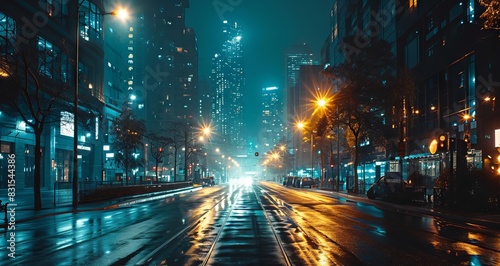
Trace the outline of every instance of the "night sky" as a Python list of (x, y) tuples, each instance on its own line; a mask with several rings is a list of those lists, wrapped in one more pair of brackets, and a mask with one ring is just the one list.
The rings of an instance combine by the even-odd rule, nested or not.
[(231, 22), (236, 21), (242, 27), (244, 34), (243, 39), (246, 74), (246, 89), (245, 93), (246, 105), (245, 118), (247, 122), (247, 129), (257, 128), (259, 120), (260, 102), (258, 98), (263, 87), (274, 86), (282, 87), (283, 76), (282, 63), (282, 54), (284, 49), (295, 44), (308, 43), (319, 58), (319, 52), (329, 32), (329, 15), (332, 4), (332, 0), (208, 0), (190, 0), (190, 8), (186, 9), (186, 26), (194, 28), (198, 41), (200, 72), (200, 78), (208, 78), (210, 71), (210, 61), (213, 54), (220, 51), (222, 42), (222, 21), (227, 20)]

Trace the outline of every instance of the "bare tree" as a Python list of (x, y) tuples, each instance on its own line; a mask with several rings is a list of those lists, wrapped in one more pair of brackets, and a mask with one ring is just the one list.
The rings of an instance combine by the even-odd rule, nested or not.
[[(41, 184), (41, 168), (42, 149), (41, 140), (45, 127), (49, 123), (60, 122), (60, 111), (67, 106), (68, 95), (71, 91), (66, 80), (66, 74), (64, 68), (70, 64), (66, 52), (54, 46), (50, 49), (32, 45), (38, 40), (35, 38), (18, 43), (14, 41), (17, 37), (14, 31), (6, 36), (0, 36), (0, 95), (0, 104), (4, 113), (12, 117), (20, 117), (28, 127), (33, 129), (35, 140), (35, 158), (33, 187), (34, 191), (34, 209), (41, 209), (42, 205), (40, 192)], [(0, 29), (5, 33), (7, 29)]]
[(185, 134), (186, 128), (185, 130), (186, 125), (184, 122), (180, 121), (172, 121), (170, 124), (170, 128), (167, 130), (170, 138), (172, 139), (172, 142), (171, 147), (173, 148), (174, 166), (174, 182), (178, 181), (177, 180), (177, 162), (178, 154), (179, 150), (183, 148), (185, 144)]
[(165, 156), (168, 156), (169, 154), (165, 152), (168, 148), (173, 142), (171, 138), (153, 133), (149, 136), (150, 152), (152, 156), (155, 160), (155, 173), (156, 179), (158, 182), (159, 178), (159, 164)]
[(113, 141), (112, 145), (113, 149), (117, 151), (114, 158), (116, 164), (125, 168), (125, 172), (126, 184), (128, 184), (129, 170), (138, 167), (142, 166), (143, 162), (136, 155), (136, 151), (143, 145), (142, 138), (146, 132), (144, 122), (135, 118), (131, 109), (125, 105), (122, 109), (121, 115), (112, 122), (111, 132), (112, 130)]
[[(326, 73), (341, 86), (335, 98), (333, 105), (337, 109), (330, 111), (330, 120), (343, 124), (347, 130), (345, 131), (348, 148), (351, 152), (353, 158), (354, 190), (355, 193), (359, 192), (358, 181), (357, 167), (359, 163), (360, 143), (367, 141), (373, 142), (379, 135), (378, 132), (384, 127), (382, 114), (385, 112), (385, 105), (387, 104), (386, 93), (389, 88), (387, 84), (392, 80), (395, 73), (395, 58), (391, 51), (390, 44), (382, 40), (372, 39), (369, 46), (352, 55), (346, 62), (338, 66), (327, 69)], [(346, 44), (355, 47), (355, 37), (347, 37), (344, 41)]]
[(171, 146), (174, 150), (174, 181), (178, 181), (176, 176), (177, 172), (177, 161), (179, 150), (184, 149), (184, 168), (185, 174), (184, 181), (187, 181), (189, 177), (189, 160), (193, 161), (193, 156), (198, 153), (203, 146), (195, 141), (195, 130), (193, 126), (195, 124), (185, 120), (178, 120), (176, 121), (171, 121), (170, 127), (167, 131), (169, 132), (169, 136), (172, 141)]

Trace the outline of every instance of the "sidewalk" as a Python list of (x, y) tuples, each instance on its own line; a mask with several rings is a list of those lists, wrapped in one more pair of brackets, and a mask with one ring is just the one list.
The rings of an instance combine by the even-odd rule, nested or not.
[[(73, 208), (71, 204), (58, 205), (54, 205), (54, 190), (41, 189), (42, 210), (34, 210), (34, 201), (33, 190), (29, 189), (17, 190), (15, 195), (14, 202), (9, 202), (8, 193), (6, 189), (0, 189), (0, 200), (2, 200), (2, 204), (8, 203), (7, 210), (15, 209), (15, 222), (20, 223), (44, 217), (49, 216), (67, 213), (100, 210), (119, 207), (129, 205), (135, 203), (144, 202), (174, 195), (183, 192), (196, 190), (200, 188), (194, 186), (185, 188), (177, 189), (166, 191), (118, 198), (111, 200), (89, 203), (80, 203), (77, 208)], [(0, 227), (5, 227), (4, 220), (5, 214), (2, 210), (0, 214)]]

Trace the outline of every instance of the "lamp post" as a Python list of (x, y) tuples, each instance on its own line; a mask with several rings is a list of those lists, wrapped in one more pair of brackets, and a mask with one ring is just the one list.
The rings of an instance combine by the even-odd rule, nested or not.
[(77, 208), (78, 206), (78, 152), (77, 153), (78, 147), (78, 101), (79, 71), (79, 40), (80, 36), (79, 29), (80, 17), (80, 13), (79, 9), (83, 1), (77, 4), (75, 31), (75, 80), (74, 103), (74, 113), (73, 117), (74, 121), (74, 126), (73, 128), (74, 132), (74, 136), (73, 148), (74, 152), (73, 161), (73, 180), (72, 189), (73, 193), (72, 204), (73, 208)]
[(338, 106), (337, 109), (337, 161), (338, 159), (337, 168), (337, 192), (341, 191), (340, 190), (340, 169), (341, 165), (340, 154), (340, 126), (339, 119)]
[(282, 160), (283, 164), (284, 176), (287, 176), (287, 165), (286, 167), (287, 162), (285, 154), (286, 154), (286, 146), (284, 145), (282, 145), (278, 148), (281, 150), (282, 154)]
[(310, 134), (311, 142), (310, 140), (311, 144), (310, 150), (311, 152), (311, 177), (313, 180), (314, 176), (314, 157), (313, 153), (314, 154), (313, 150), (314, 146), (313, 132), (311, 129), (311, 136)]

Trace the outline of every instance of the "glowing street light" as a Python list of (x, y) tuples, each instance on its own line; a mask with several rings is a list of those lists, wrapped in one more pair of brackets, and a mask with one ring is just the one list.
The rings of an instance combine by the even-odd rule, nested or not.
[(128, 10), (127, 10), (123, 8), (120, 8), (116, 10), (109, 13), (105, 13), (105, 14), (109, 14), (118, 17), (120, 19), (124, 20), (128, 19), (129, 15)]

